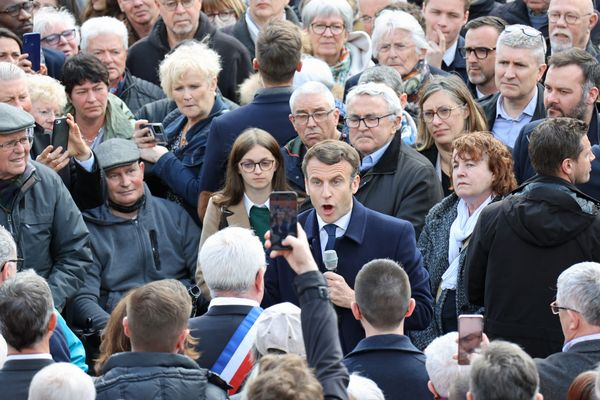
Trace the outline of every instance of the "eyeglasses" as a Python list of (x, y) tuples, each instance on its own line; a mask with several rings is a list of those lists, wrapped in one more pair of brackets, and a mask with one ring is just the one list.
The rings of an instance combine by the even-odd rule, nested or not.
[(234, 18), (236, 14), (233, 9), (228, 9), (223, 11), (215, 12), (207, 12), (205, 13), (211, 22), (214, 22), (217, 18), (222, 22), (228, 22), (233, 16)]
[(333, 109), (327, 111), (319, 111), (312, 113), (301, 113), (293, 114), (292, 117), (293, 121), (298, 124), (303, 125), (307, 124), (311, 116), (316, 123), (324, 122), (330, 113), (331, 113), (335, 110)]
[(587, 13), (580, 16), (576, 14), (572, 13), (568, 13), (562, 14), (561, 13), (556, 11), (553, 11), (548, 13), (548, 17), (550, 22), (555, 23), (559, 21), (562, 15), (562, 17), (564, 17), (565, 22), (569, 25), (573, 25), (579, 22), (580, 18), (586, 16), (593, 14), (591, 13)]
[(4, 270), (7, 264), (7, 263), (12, 262), (16, 264), (16, 268), (17, 272), (20, 272), (22, 269), (24, 261), (24, 259), (20, 258), (15, 258), (17, 259), (13, 259), (5, 260), (0, 267), (0, 272), (1, 274)]
[(0, 145), (0, 150), (3, 151), (8, 152), (12, 151), (16, 148), (18, 144), (20, 144), (25, 147), (27, 145), (31, 145), (33, 141), (33, 135), (28, 135), (19, 139), (17, 139), (1, 144)]
[(488, 57), (489, 53), (496, 50), (496, 48), (476, 47), (474, 48), (470, 47), (466, 47), (464, 48), (460, 48), (459, 50), (462, 57), (466, 59), (467, 57), (473, 53), (474, 53), (476, 58), (480, 60), (486, 59)]
[(276, 160), (268, 159), (264, 159), (258, 162), (248, 161), (243, 161), (239, 163), (240, 168), (246, 173), (250, 173), (254, 172), (257, 165), (261, 171), (268, 171), (272, 169)]
[(11, 6), (1, 11), (0, 12), (2, 14), (7, 14), (12, 17), (18, 17), (22, 9), (23, 10), (28, 13), (31, 13), (35, 9), (39, 8), (39, 3), (34, 1), (29, 1)]
[(377, 117), (378, 116), (365, 116), (367, 117), (350, 116), (346, 118), (346, 123), (349, 128), (359, 128), (361, 120), (367, 128), (373, 128), (378, 127), (381, 119), (394, 115), (394, 113), (390, 113), (385, 115)]
[(41, 37), (41, 41), (45, 41), (48, 45), (53, 45), (51, 46), (57, 45), (60, 41), (62, 36), (66, 39), (65, 40), (69, 41), (73, 40), (76, 36), (76, 30), (74, 27), (73, 29), (69, 29), (59, 33), (49, 35), (42, 38)]
[(519, 31), (520, 31), (527, 36), (532, 37), (536, 37), (541, 36), (543, 37), (542, 33), (536, 29), (531, 27), (525, 27), (513, 25), (510, 25), (505, 27), (504, 31), (508, 33)]
[(571, 308), (559, 306), (555, 303), (557, 302), (555, 301), (550, 304), (550, 308), (553, 314), (559, 314), (559, 311), (562, 310), (566, 310), (575, 312), (579, 313), (580, 312)]
[(332, 35), (336, 36), (341, 34), (344, 30), (345, 29), (343, 25), (336, 24), (334, 25), (328, 25), (322, 24), (314, 23), (310, 25), (314, 33), (318, 34), (319, 35), (323, 35), (328, 28), (329, 28)]
[(191, 8), (196, 2), (196, 0), (180, 0), (178, 1), (167, 1), (165, 2), (161, 1), (160, 3), (169, 11), (175, 11), (180, 3), (184, 8)]
[(453, 110), (464, 107), (464, 105), (458, 105), (454, 107), (450, 107), (444, 106), (440, 107), (436, 110), (430, 110), (422, 112), (423, 119), (427, 122), (432, 122), (436, 115), (442, 120), (448, 119), (451, 115)]
[(359, 17), (359, 20), (363, 23), (370, 23), (374, 18), (371, 16), (367, 15), (363, 15)]

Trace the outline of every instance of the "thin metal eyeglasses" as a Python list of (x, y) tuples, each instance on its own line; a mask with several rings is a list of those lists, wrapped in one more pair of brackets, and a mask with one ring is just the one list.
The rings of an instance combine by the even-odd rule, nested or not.
[(332, 109), (328, 111), (319, 111), (312, 113), (302, 113), (292, 114), (292, 118), (294, 122), (303, 125), (307, 124), (311, 116), (316, 123), (324, 122), (331, 112), (332, 113), (335, 109)]
[(344, 30), (345, 29), (343, 25), (328, 25), (314, 23), (310, 25), (314, 33), (315, 33), (319, 35), (323, 35), (327, 29), (328, 28), (329, 28), (332, 35), (336, 36), (341, 34)]
[(76, 36), (76, 30), (77, 29), (73, 28), (61, 32), (59, 33), (49, 35), (42, 38), (40, 40), (45, 42), (49, 45), (56, 45), (60, 42), (61, 38), (62, 37), (63, 37), (68, 41), (73, 40)]
[(460, 48), (459, 51), (462, 56), (462, 57), (466, 59), (470, 54), (474, 53), (476, 58), (480, 60), (486, 59), (490, 52), (494, 51), (497, 49), (495, 47), (491, 48), (483, 47), (466, 47), (464, 48)]
[(554, 315), (559, 314), (559, 311), (562, 310), (566, 310), (575, 312), (580, 313), (580, 312), (571, 308), (559, 306), (556, 304), (556, 300), (549, 305), (551, 310)]
[(359, 128), (361, 120), (367, 128), (373, 128), (378, 127), (381, 119), (386, 118), (390, 116), (395, 115), (394, 113), (389, 113), (382, 116), (365, 116), (367, 117), (350, 116), (346, 118), (346, 125), (350, 128)]
[(264, 159), (258, 162), (248, 161), (243, 161), (239, 163), (240, 168), (246, 173), (250, 173), (254, 172), (257, 166), (258, 166), (260, 170), (264, 172), (272, 169), (276, 160), (270, 159)]
[(31, 145), (33, 141), (33, 135), (28, 135), (19, 139), (12, 140), (8, 142), (0, 144), (0, 150), (5, 152), (12, 151), (16, 148), (18, 144), (20, 144), (25, 147), (27, 145)]
[(215, 12), (207, 12), (205, 13), (211, 22), (214, 22), (217, 18), (222, 22), (228, 22), (231, 17), (236, 15), (235, 11), (232, 9), (228, 9), (223, 11)]
[(587, 13), (580, 16), (574, 13), (570, 13), (560, 14), (562, 13), (555, 11), (553, 11), (548, 13), (548, 18), (550, 22), (555, 23), (559, 21), (562, 15), (562, 17), (564, 17), (565, 22), (569, 25), (573, 25), (579, 22), (580, 19), (585, 16), (591, 15), (593, 13)]
[(458, 105), (454, 107), (450, 107), (444, 106), (440, 107), (436, 110), (430, 110), (422, 112), (422, 116), (425, 122), (432, 122), (436, 115), (442, 120), (448, 119), (451, 115), (453, 110), (464, 107), (464, 105)]
[(23, 10), (28, 13), (31, 13), (35, 9), (39, 8), (39, 3), (35, 1), (28, 1), (22, 3), (11, 6), (1, 11), (0, 10), (0, 14), (7, 14), (12, 17), (18, 17), (22, 9)]
[(195, 4), (196, 0), (179, 0), (177, 1), (167, 1), (165, 2), (161, 1), (161, 4), (169, 11), (175, 11), (180, 3), (185, 9), (190, 8)]
[(0, 267), (0, 272), (1, 274), (4, 270), (8, 262), (13, 262), (16, 264), (16, 268), (17, 272), (20, 272), (21, 271), (23, 266), (24, 260), (23, 258), (15, 258), (17, 259), (13, 259), (5, 260)]

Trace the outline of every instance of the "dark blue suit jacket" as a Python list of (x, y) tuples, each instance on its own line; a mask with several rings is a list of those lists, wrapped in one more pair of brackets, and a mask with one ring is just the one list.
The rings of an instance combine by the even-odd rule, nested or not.
[(457, 74), (465, 83), (469, 83), (468, 76), (466, 70), (466, 61), (464, 57), (460, 53), (460, 49), (464, 48), (465, 42), (464, 37), (459, 36), (457, 40), (458, 41), (454, 57), (454, 59), (450, 65), (447, 65), (442, 61), (441, 69), (444, 71)]
[(43, 368), (54, 363), (54, 360), (34, 358), (36, 359), (14, 360), (7, 360), (0, 371), (0, 387), (1, 392), (0, 399), (21, 400), (27, 400), (30, 384), (35, 374)]
[[(354, 198), (352, 214), (345, 235), (336, 239), (335, 248), (339, 259), (337, 273), (343, 276), (349, 286), (354, 287), (356, 275), (363, 265), (376, 258), (387, 258), (400, 262), (410, 279), (412, 296), (416, 301), (417, 305), (413, 314), (406, 322), (406, 329), (423, 329), (427, 327), (432, 317), (432, 300), (429, 284), (429, 275), (423, 264), (422, 256), (416, 246), (414, 228), (409, 222), (382, 214), (366, 208)], [(294, 272), (281, 256), (274, 260), (270, 259), (265, 276), (265, 295), (262, 306), (268, 306), (287, 301), (299, 305), (293, 285)], [(345, 355), (351, 351), (365, 335), (362, 325), (353, 316), (350, 309), (335, 307), (338, 311), (342, 349)], [(313, 256), (322, 273), (326, 271), (323, 264), (316, 211), (312, 209), (299, 214), (298, 220), (306, 232)]]
[(48, 48), (41, 48), (44, 55), (44, 62), (48, 70), (48, 75), (55, 79), (60, 81), (62, 78), (62, 68), (66, 59), (63, 52)]
[[(523, 127), (515, 143), (513, 154), (515, 175), (519, 184), (521, 184), (536, 174), (531, 164), (528, 151), (529, 139), (532, 132), (540, 123), (546, 119), (531, 122)], [(592, 150), (596, 158), (592, 163), (592, 170), (590, 175), (590, 179), (586, 184), (575, 185), (584, 193), (596, 199), (600, 199), (600, 148), (598, 144), (600, 140), (600, 114), (594, 113), (589, 125), (588, 134), (588, 138), (593, 146)]]
[(368, 337), (360, 341), (354, 350), (345, 357), (344, 363), (350, 373), (357, 373), (374, 381), (384, 393), (386, 399), (401, 400), (430, 400), (432, 396), (428, 389), (427, 385), (429, 378), (425, 366), (426, 356), (413, 345), (406, 335), (387, 334)]
[(273, 135), (281, 147), (297, 135), (289, 119), (290, 110), (289, 99), (293, 91), (292, 87), (264, 89), (257, 94), (251, 103), (229, 112), (213, 120), (208, 136), (204, 164), (200, 176), (199, 191), (205, 191), (214, 192), (220, 189), (224, 181), (227, 160), (232, 146), (237, 137), (247, 128), (254, 127), (262, 129)]

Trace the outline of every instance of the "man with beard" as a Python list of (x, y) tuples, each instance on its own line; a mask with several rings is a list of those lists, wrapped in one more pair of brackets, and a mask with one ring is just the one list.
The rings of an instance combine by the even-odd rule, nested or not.
[[(577, 47), (552, 55), (549, 60), (549, 67), (545, 82), (544, 104), (548, 118), (567, 117), (581, 120), (589, 126), (587, 136), (592, 145), (598, 145), (600, 134), (600, 126), (597, 113), (595, 109), (595, 103), (599, 93), (596, 81), (599, 66), (595, 58), (587, 52)], [(528, 149), (529, 139), (533, 129), (545, 120), (537, 120), (526, 125), (521, 131), (515, 143), (513, 154), (515, 165), (515, 174), (518, 182), (522, 183), (533, 176), (535, 172), (530, 162)], [(600, 166), (600, 160), (592, 163), (592, 175), (590, 181), (584, 184), (578, 185), (578, 188), (588, 195), (596, 198), (600, 198)], [(600, 150), (599, 146), (594, 146), (593, 150), (596, 155), (600, 155)]]
[(590, 40), (590, 34), (598, 20), (598, 16), (594, 11), (592, 1), (588, 0), (551, 0), (548, 11), (549, 27), (549, 37), (551, 52), (553, 54), (572, 48), (578, 48), (583, 49), (600, 61), (600, 53)]

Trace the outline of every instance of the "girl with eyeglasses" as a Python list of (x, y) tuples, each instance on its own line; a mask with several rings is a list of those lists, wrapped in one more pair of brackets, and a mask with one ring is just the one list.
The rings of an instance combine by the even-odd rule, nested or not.
[(202, 10), (208, 17), (212, 25), (213, 25), (218, 29), (233, 25), (244, 15), (246, 8), (242, 0), (204, 0), (202, 3)]
[(440, 77), (433, 77), (423, 88), (419, 103), (418, 131), (415, 146), (417, 151), (424, 155), (433, 165), (442, 184), (445, 197), (452, 193), (450, 178), (452, 174), (452, 141), (463, 132), (488, 131), (486, 119), (464, 83), (459, 77), (452, 75)]

